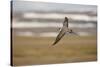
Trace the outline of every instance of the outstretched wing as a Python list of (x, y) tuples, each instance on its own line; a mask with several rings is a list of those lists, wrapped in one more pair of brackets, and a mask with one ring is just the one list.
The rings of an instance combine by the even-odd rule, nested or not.
[(67, 32), (62, 29), (58, 35), (57, 36), (55, 42), (51, 45), (54, 45), (59, 42), (59, 41), (65, 34)]
[(63, 26), (68, 27), (68, 18), (66, 16), (65, 19), (63, 23)]

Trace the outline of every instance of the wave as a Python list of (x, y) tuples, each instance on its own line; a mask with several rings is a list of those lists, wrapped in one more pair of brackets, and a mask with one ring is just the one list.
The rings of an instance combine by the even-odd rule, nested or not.
[(66, 16), (71, 19), (73, 20), (84, 21), (96, 21), (97, 19), (96, 15), (94, 16), (86, 14), (67, 14), (53, 13), (45, 13), (47, 14), (41, 13), (33, 13), (29, 12), (31, 13), (25, 13), (23, 14), (23, 18), (25, 18), (29, 19), (27, 18), (31, 19), (35, 18), (48, 19), (62, 19)]
[[(31, 23), (27, 22), (14, 22), (12, 25), (13, 28), (34, 28), (43, 27), (41, 28), (50, 27), (62, 27), (64, 25), (61, 23), (51, 22), (47, 23), (43, 22), (29, 22)], [(71, 27), (74, 28), (72, 27), (79, 28), (91, 28), (95, 27), (95, 24), (90, 22), (91, 23), (71, 23), (70, 22), (69, 27)]]
[[(39, 34), (35, 33), (29, 31), (27, 32), (17, 32), (16, 35), (18, 36), (22, 36), (35, 37), (55, 37), (59, 34), (56, 32), (50, 32), (38, 33)], [(80, 36), (86, 36), (93, 35), (87, 32), (78, 32), (76, 33)], [(68, 34), (66, 35), (71, 35), (69, 34)]]

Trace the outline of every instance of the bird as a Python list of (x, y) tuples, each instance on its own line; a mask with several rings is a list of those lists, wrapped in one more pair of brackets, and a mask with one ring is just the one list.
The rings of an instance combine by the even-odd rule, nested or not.
[(65, 17), (63, 24), (63, 26), (60, 30), (59, 34), (57, 35), (56, 39), (52, 45), (53, 45), (53, 46), (57, 44), (66, 33), (76, 34), (75, 31), (74, 33), (72, 29), (69, 29), (69, 27), (68, 20), (69, 22), (68, 17)]

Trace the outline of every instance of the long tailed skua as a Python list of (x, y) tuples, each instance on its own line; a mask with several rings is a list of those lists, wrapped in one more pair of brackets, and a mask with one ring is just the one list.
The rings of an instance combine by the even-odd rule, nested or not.
[(56, 38), (55, 42), (52, 44), (53, 46), (57, 44), (66, 33), (77, 34), (71, 30), (73, 29), (69, 29), (68, 22), (68, 18), (66, 16), (63, 23), (63, 26), (60, 31)]

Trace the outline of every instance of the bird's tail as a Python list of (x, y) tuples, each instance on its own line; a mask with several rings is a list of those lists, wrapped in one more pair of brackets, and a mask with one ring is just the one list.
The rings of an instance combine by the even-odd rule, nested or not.
[(76, 32), (72, 32), (71, 34), (79, 36)]

